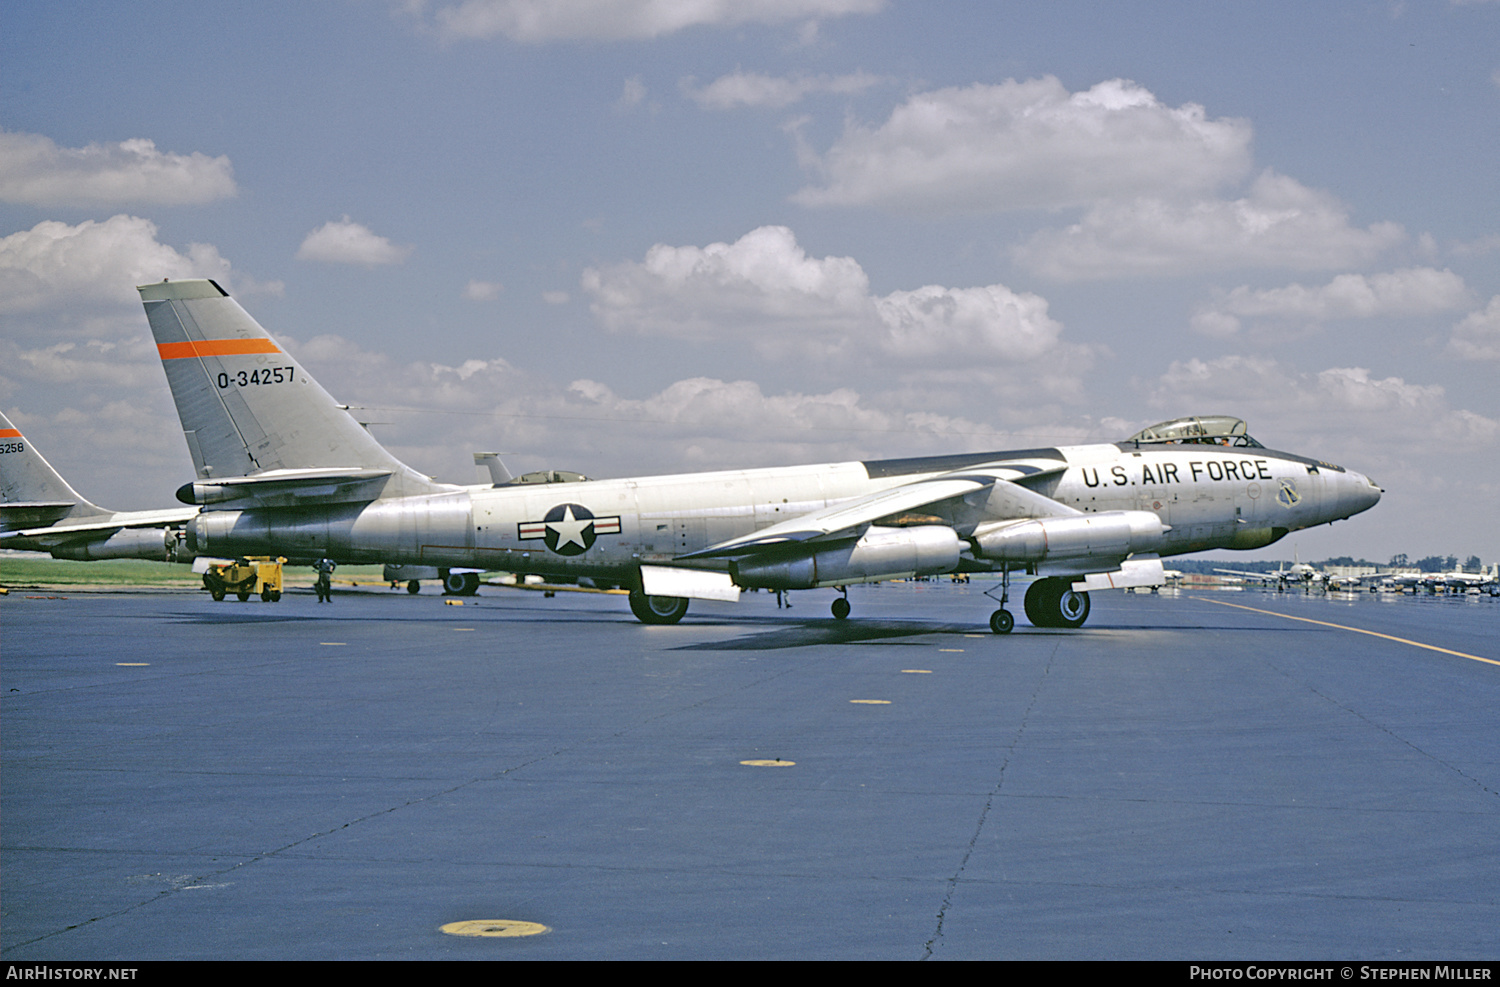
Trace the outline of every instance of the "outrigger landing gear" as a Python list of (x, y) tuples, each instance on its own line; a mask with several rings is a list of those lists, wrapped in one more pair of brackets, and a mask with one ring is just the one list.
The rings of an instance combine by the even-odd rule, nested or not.
[(835, 588), (839, 590), (842, 595), (833, 601), (831, 607), (832, 616), (837, 620), (843, 620), (847, 618), (850, 612), (851, 608), (850, 604), (847, 598), (847, 587), (840, 586)]
[[(990, 618), (990, 628), (994, 634), (1007, 634), (1012, 631), (1015, 623), (1014, 616), (1004, 607), (1008, 600), (1009, 569), (1002, 570), (1001, 595), (997, 601), (1001, 604), (1001, 608), (993, 612)], [(985, 591), (985, 595), (989, 596), (994, 600), (993, 589)]]

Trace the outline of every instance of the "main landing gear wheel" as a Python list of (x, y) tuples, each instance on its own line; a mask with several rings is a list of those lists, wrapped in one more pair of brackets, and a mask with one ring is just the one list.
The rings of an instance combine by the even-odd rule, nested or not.
[(831, 607), (832, 616), (837, 620), (843, 620), (847, 618), (850, 612), (851, 607), (847, 599), (843, 597), (839, 597), (832, 602)]
[(663, 625), (678, 623), (687, 611), (689, 602), (688, 598), (681, 598), (666, 596), (648, 596), (642, 592), (632, 591), (629, 595), (629, 601), (632, 612), (642, 623)]
[(1091, 607), (1088, 593), (1073, 591), (1069, 581), (1055, 576), (1035, 581), (1029, 588), (1025, 596), (1024, 607), (1027, 617), (1034, 626), (1071, 629), (1079, 627), (1086, 621)]
[(414, 595), (418, 594), (420, 591), (420, 581), (415, 579), (408, 581), (406, 588), (408, 593)]
[(993, 633), (998, 634), (1007, 634), (1012, 631), (1015, 623), (1014, 617), (1009, 611), (1002, 608), (993, 612), (990, 618), (990, 626)]
[[(480, 584), (480, 578), (478, 573), (463, 573), (449, 572), (443, 576), (443, 584), (445, 592), (451, 595), (466, 596), (472, 596), (476, 594)], [(416, 592), (409, 583), (408, 592)]]

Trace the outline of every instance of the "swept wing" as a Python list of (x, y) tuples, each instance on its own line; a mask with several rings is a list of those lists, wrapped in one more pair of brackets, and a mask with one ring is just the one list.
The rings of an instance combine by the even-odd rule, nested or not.
[(942, 474), (893, 487), (784, 521), (750, 534), (719, 543), (678, 557), (682, 560), (753, 555), (765, 551), (778, 551), (799, 543), (840, 541), (859, 537), (880, 520), (955, 501), (963, 501), (977, 520), (1070, 516), (1080, 512), (1012, 481), (1019, 477), (1034, 477), (1063, 470), (1062, 465), (1043, 471), (999, 464)]

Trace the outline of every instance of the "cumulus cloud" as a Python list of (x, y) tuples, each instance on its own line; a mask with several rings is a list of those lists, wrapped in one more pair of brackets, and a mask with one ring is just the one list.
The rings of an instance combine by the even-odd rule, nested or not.
[(28, 348), (8, 341), (0, 350), (8, 367), (16, 377), (46, 384), (72, 388), (143, 388), (160, 385), (159, 358), (147, 332), (117, 342), (93, 339), (80, 344), (70, 341)]
[(47, 308), (75, 311), (80, 307), (139, 307), (136, 285), (167, 278), (204, 277), (227, 280), (231, 266), (212, 245), (191, 244), (185, 254), (157, 241), (158, 226), (146, 219), (118, 214), (103, 222), (87, 221), (74, 225), (49, 220), (0, 240), (0, 313), (31, 312)]
[(944, 89), (911, 96), (878, 128), (852, 122), (825, 154), (803, 147), (803, 161), (824, 175), (824, 183), (802, 189), (794, 200), (808, 206), (874, 206), (895, 211), (943, 214), (973, 211), (1080, 206), (1102, 199), (1209, 190), (1242, 177), (1250, 167), (1251, 128), (1246, 121), (1226, 118), (1212, 119), (1195, 103), (1170, 108), (1138, 84), (1120, 79), (1102, 82), (1085, 91), (1071, 94), (1055, 77)]
[(296, 255), (297, 259), (371, 266), (399, 264), (411, 253), (413, 247), (393, 245), (388, 238), (373, 233), (368, 227), (353, 221), (346, 214), (341, 220), (329, 222), (309, 233), (302, 243)]
[(1290, 285), (1280, 288), (1255, 290), (1246, 285), (1235, 288), (1212, 305), (1200, 309), (1193, 317), (1194, 328), (1209, 335), (1228, 335), (1238, 330), (1243, 317), (1318, 323), (1336, 319), (1421, 315), (1461, 308), (1470, 303), (1470, 293), (1462, 278), (1451, 271), (1425, 268), (1408, 268), (1372, 275), (1344, 274), (1321, 286)]
[[(80, 465), (111, 480), (88, 487), (100, 491), (130, 490), (124, 497), (104, 496), (102, 502), (122, 509), (170, 504), (170, 491), (140, 486), (143, 480), (160, 476), (159, 463), (189, 463), (168, 392), (162, 385), (162, 370), (135, 286), (168, 278), (212, 277), (229, 290), (245, 295), (279, 293), (280, 283), (260, 284), (236, 274), (212, 245), (194, 244), (181, 252), (157, 240), (157, 227), (146, 219), (120, 214), (102, 222), (88, 221), (73, 226), (51, 220), (0, 240), (0, 398), (40, 412), (61, 440), (46, 443), (48, 457), (65, 476)], [(121, 426), (127, 420), (141, 426), (135, 433)]]
[[(282, 339), (301, 363), (358, 418), (388, 423), (374, 427), (377, 437), (412, 467), (449, 480), (467, 480), (472, 471), (470, 451), (485, 448), (507, 449), (506, 463), (515, 472), (546, 467), (572, 469), (594, 476), (636, 475), (694, 469), (740, 468), (928, 453), (937, 450), (980, 449), (1036, 445), (1034, 435), (1020, 437), (962, 414), (942, 414), (918, 401), (903, 404), (841, 386), (824, 391), (768, 390), (753, 380), (690, 377), (643, 396), (625, 395), (597, 379), (560, 380), (514, 366), (501, 358), (474, 357), (454, 366), (431, 363), (400, 364), (338, 336), (321, 336), (304, 342)], [(1064, 433), (1048, 433), (1044, 441), (1057, 441)]]
[(1492, 297), (1486, 308), (1472, 313), (1455, 326), (1446, 351), (1451, 356), (1467, 360), (1500, 360), (1500, 295)]
[[(885, 6), (885, 0), (465, 0), (437, 5), (432, 21), (439, 34), (454, 39), (483, 39), (500, 36), (526, 44), (565, 40), (631, 40), (655, 38), (696, 26), (729, 27), (750, 24), (770, 25), (876, 12)], [(427, 3), (420, 2), (408, 5), (425, 18)]]
[(1101, 202), (1090, 209), (1079, 223), (1060, 230), (1042, 230), (1014, 251), (1016, 262), (1037, 274), (1060, 280), (1145, 276), (1169, 276), (1231, 268), (1264, 267), (1318, 270), (1364, 266), (1404, 239), (1404, 231), (1397, 223), (1381, 222), (1362, 229), (1352, 225), (1346, 208), (1332, 195), (1305, 187), (1293, 179), (1267, 170), (1256, 179), (1247, 196), (1235, 200), (1146, 197)]
[(627, 78), (624, 82), (621, 95), (616, 103), (616, 108), (622, 111), (627, 111), (639, 105), (644, 101), (647, 94), (647, 88), (639, 75)]
[(464, 295), (466, 299), (473, 301), (492, 301), (498, 299), (505, 289), (502, 283), (477, 280), (470, 280), (465, 289)]
[(0, 130), (0, 201), (39, 206), (92, 206), (130, 203), (197, 204), (235, 195), (237, 190), (228, 156), (211, 157), (198, 152), (187, 155), (159, 151), (150, 139), (134, 139), (108, 144), (93, 143), (81, 148), (63, 148), (45, 136)]
[(1150, 402), (1168, 413), (1228, 413), (1247, 418), (1251, 433), (1273, 448), (1291, 448), (1330, 458), (1340, 450), (1389, 464), (1394, 456), (1419, 457), (1435, 450), (1480, 449), (1500, 443), (1500, 421), (1450, 406), (1443, 386), (1410, 383), (1400, 377), (1374, 378), (1366, 367), (1330, 368), (1317, 373), (1299, 372), (1273, 359), (1232, 355), (1210, 361), (1176, 361), (1151, 387)]
[(22, 430), (61, 475), (83, 496), (111, 510), (159, 509), (175, 505), (172, 492), (176, 485), (193, 476), (193, 466), (159, 368), (147, 389), (132, 381), (126, 394), (100, 398), (94, 387), (111, 382), (89, 382), (95, 386), (58, 389), (77, 402), (37, 413), (35, 408), (7, 406), (6, 415)]
[(1491, 234), (1474, 240), (1455, 243), (1451, 248), (1451, 252), (1457, 256), (1481, 256), (1500, 249), (1500, 234)]
[(789, 228), (759, 227), (733, 243), (713, 243), (705, 247), (654, 245), (641, 263), (629, 262), (584, 272), (582, 283), (596, 317), (607, 329), (697, 339), (734, 337), (751, 339), (763, 354), (855, 358), (874, 354), (915, 364), (968, 366), (1033, 360), (1058, 349), (1062, 326), (1049, 316), (1046, 299), (997, 285), (969, 288), (930, 286), (875, 297), (863, 268), (851, 257), (809, 258)]
[(684, 94), (705, 109), (726, 110), (742, 107), (783, 108), (816, 93), (848, 94), (861, 91), (879, 83), (881, 78), (861, 71), (835, 77), (829, 75), (777, 77), (739, 71), (719, 78), (700, 89), (692, 77), (681, 79), (680, 88)]

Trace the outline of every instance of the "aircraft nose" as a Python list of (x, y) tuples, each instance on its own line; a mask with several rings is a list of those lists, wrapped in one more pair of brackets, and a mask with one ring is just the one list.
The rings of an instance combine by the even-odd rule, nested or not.
[(1384, 490), (1373, 481), (1362, 474), (1348, 470), (1345, 474), (1344, 489), (1340, 498), (1347, 517), (1367, 510), (1377, 504)]

